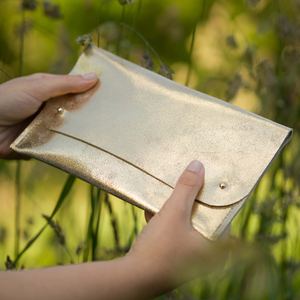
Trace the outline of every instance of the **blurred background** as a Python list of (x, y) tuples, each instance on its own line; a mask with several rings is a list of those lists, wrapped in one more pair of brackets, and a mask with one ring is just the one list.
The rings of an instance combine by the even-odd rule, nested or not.
[[(300, 141), (299, 137), (300, 113), (299, 85), (300, 65), (300, 0), (184, 0), (71, 0), (36, 1), (32, 0), (0, 0), (0, 83), (16, 77), (41, 72), (64, 74), (69, 72), (86, 45), (92, 43), (121, 56), (182, 84), (213, 96), (292, 128), (294, 133), (291, 141), (278, 156), (232, 224), (232, 237), (256, 250), (239, 264), (230, 264), (230, 259), (223, 271), (196, 280), (158, 299), (300, 299), (300, 210), (299, 184), (300, 176)], [(33, 268), (95, 260), (105, 260), (124, 255), (145, 223), (142, 211), (54, 168), (38, 161), (32, 160), (20, 162), (0, 160), (0, 269)], [(42, 229), (48, 220), (50, 225)]]

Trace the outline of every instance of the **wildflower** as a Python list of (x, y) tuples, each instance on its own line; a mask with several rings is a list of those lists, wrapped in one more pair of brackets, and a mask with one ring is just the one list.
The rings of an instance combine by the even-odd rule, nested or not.
[(226, 44), (232, 49), (237, 49), (238, 47), (238, 45), (234, 36), (235, 35), (230, 35), (226, 37)]
[(229, 82), (228, 88), (225, 94), (226, 96), (226, 100), (229, 101), (236, 97), (238, 91), (242, 85), (243, 83), (242, 78), (240, 74), (236, 74), (234, 78)]
[(144, 54), (141, 60), (140, 61), (140, 65), (145, 68), (151, 70), (153, 70), (155, 65), (151, 58), (149, 54)]
[(38, 1), (36, 0), (23, 0), (21, 6), (22, 4), (22, 9), (26, 10), (30, 10), (32, 11), (36, 10), (36, 9), (38, 5)]
[(89, 46), (93, 41), (91, 36), (87, 34), (84, 35), (78, 36), (77, 36), (75, 40), (76, 44), (83, 46)]
[(174, 72), (172, 68), (168, 66), (164, 65), (166, 64), (161, 64), (159, 68), (159, 69), (158, 73), (163, 76), (167, 78), (172, 80), (173, 78)]
[(49, 1), (45, 1), (44, 0), (43, 5), (44, 14), (49, 17), (53, 19), (60, 19), (62, 17), (59, 6), (58, 4), (55, 4)]
[(64, 246), (65, 244), (65, 237), (62, 232), (62, 230), (57, 220), (56, 223), (52, 220), (51, 221), (50, 217), (43, 214), (42, 216), (47, 220), (51, 228), (53, 228), (53, 229), (55, 233), (58, 238), (59, 245), (60, 244)]
[(9, 256), (7, 256), (7, 261), (6, 259), (5, 265), (7, 270), (17, 270), (16, 266), (12, 260), (11, 260)]
[(125, 5), (129, 5), (137, 1), (135, 0), (118, 0), (120, 4), (124, 6)]

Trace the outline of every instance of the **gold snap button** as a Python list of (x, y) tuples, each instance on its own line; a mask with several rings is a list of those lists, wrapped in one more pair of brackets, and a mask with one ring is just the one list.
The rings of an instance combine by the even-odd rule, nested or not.
[(57, 109), (57, 110), (59, 114), (63, 114), (64, 110), (64, 109), (60, 107), (60, 108)]
[(219, 186), (221, 189), (225, 189), (226, 188), (226, 184), (224, 183), (220, 183)]

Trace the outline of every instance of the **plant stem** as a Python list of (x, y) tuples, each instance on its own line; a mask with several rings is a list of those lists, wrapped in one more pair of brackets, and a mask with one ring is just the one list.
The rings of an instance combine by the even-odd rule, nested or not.
[[(188, 64), (189, 64), (187, 76), (185, 84), (187, 87), (189, 82), (190, 76), (190, 75), (192, 67), (192, 58), (191, 58), (194, 46), (195, 36), (197, 24), (199, 22), (197, 22), (193, 29), (192, 36), (191, 44), (188, 59)], [(203, 0), (202, 8), (200, 17), (200, 21), (202, 21), (204, 16), (205, 7), (206, 3), (206, 0)]]
[[(94, 219), (96, 219), (96, 226), (93, 232), (92, 251), (92, 261), (95, 261), (96, 259), (97, 248), (99, 244), (98, 239), (99, 226), (101, 213), (102, 207), (101, 194), (104, 192), (99, 189), (97, 189), (96, 203), (95, 208), (95, 212)], [(97, 216), (97, 220), (96, 218)]]
[(88, 229), (86, 239), (86, 249), (84, 253), (83, 262), (87, 262), (89, 258), (90, 249), (90, 245), (91, 247), (93, 243), (93, 224), (95, 212), (95, 202), (94, 191), (94, 187), (92, 184), (90, 187), (90, 196), (91, 212), (89, 220)]
[[(17, 161), (16, 172), (16, 192), (15, 223), (15, 247), (14, 251), (15, 257), (15, 263), (17, 260), (19, 251), (20, 233), (20, 222), (21, 196), (20, 181), (21, 165), (21, 161)], [(23, 56), (24, 48), (25, 18), (25, 10), (26, 9), (22, 8), (22, 15), (21, 32), (20, 41), (19, 62), (19, 77), (22, 76), (23, 72)]]
[(73, 185), (76, 178), (70, 174), (63, 188), (59, 198), (53, 211), (48, 221), (34, 237), (34, 238), (31, 239), (20, 253), (19, 253), (14, 262), (16, 264), (17, 262), (21, 257), (32, 245), (42, 233), (49, 223), (53, 218), (61, 206), (68, 195)]
[[(132, 24), (132, 28), (136, 29), (136, 24), (141, 11), (142, 4), (142, 0), (139, 0), (139, 5), (138, 3), (137, 11), (133, 19)], [(131, 37), (131, 41), (128, 52), (127, 53), (126, 59), (130, 60), (129, 59), (129, 56), (132, 48), (133, 40), (133, 33), (135, 32), (132, 32)]]
[(134, 221), (134, 234), (136, 238), (138, 234), (138, 222), (137, 215), (135, 209), (136, 208), (132, 205), (131, 204), (132, 213)]
[(23, 7), (22, 9), (22, 18), (21, 31), (20, 42), (19, 59), (19, 77), (23, 75), (23, 61), (24, 43), (25, 25), (25, 11)]
[(0, 71), (4, 74), (10, 79), (12, 79), (12, 77), (8, 74), (1, 68), (0, 67)]
[(155, 50), (144, 37), (142, 34), (141, 34), (135, 29), (128, 25), (124, 23), (121, 23), (121, 25), (126, 27), (131, 30), (135, 33), (143, 40), (147, 47), (148, 48), (155, 54), (158, 59), (160, 63), (160, 64), (165, 65), (161, 59), (158, 54)]
[(117, 219), (112, 208), (111, 202), (110, 202), (108, 194), (106, 192), (105, 198), (105, 202), (108, 208), (110, 216), (111, 224), (113, 228), (114, 234), (115, 243), (115, 247), (117, 250), (120, 249), (119, 236), (118, 228), (117, 223)]
[[(120, 49), (120, 44), (122, 39), (123, 33), (123, 27), (121, 26), (118, 39), (117, 45), (116, 54), (119, 55)], [(123, 24), (125, 16), (125, 5), (122, 6), (122, 10), (121, 23), (119, 24)]]
[(190, 77), (191, 69), (192, 68), (191, 57), (194, 45), (195, 36), (196, 28), (196, 24), (195, 26), (192, 33), (192, 38), (191, 43), (190, 50), (188, 58), (188, 62), (189, 66), (188, 67), (188, 71), (186, 80), (185, 85), (188, 86), (189, 81)]
[(97, 33), (97, 46), (100, 47), (100, 28), (101, 18), (101, 14), (103, 2), (101, 2), (99, 8), (98, 16), (99, 16), (98, 24)]
[(16, 185), (15, 183), (16, 191), (16, 197), (15, 216), (15, 250), (14, 248), (15, 260), (18, 256), (19, 251), (20, 233), (20, 220), (21, 198), (20, 178), (21, 166), (21, 162), (19, 161), (17, 161), (16, 170)]

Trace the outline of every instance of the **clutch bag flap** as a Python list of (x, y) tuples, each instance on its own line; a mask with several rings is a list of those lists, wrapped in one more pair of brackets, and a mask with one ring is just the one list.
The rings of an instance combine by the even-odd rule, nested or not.
[(100, 81), (90, 90), (82, 94), (61, 96), (50, 100), (42, 111), (11, 146), (15, 151), (24, 153), (58, 167), (125, 200), (151, 212), (157, 212), (172, 192), (178, 178), (188, 163), (194, 159), (200, 160), (205, 166), (205, 184), (195, 203), (192, 220), (195, 229), (208, 238), (213, 240), (219, 236), (242, 206), (270, 164), (291, 136), (293, 130), (219, 100), (181, 85), (96, 47), (88, 47), (82, 54), (70, 74), (81, 74), (89, 72), (97, 72)]

